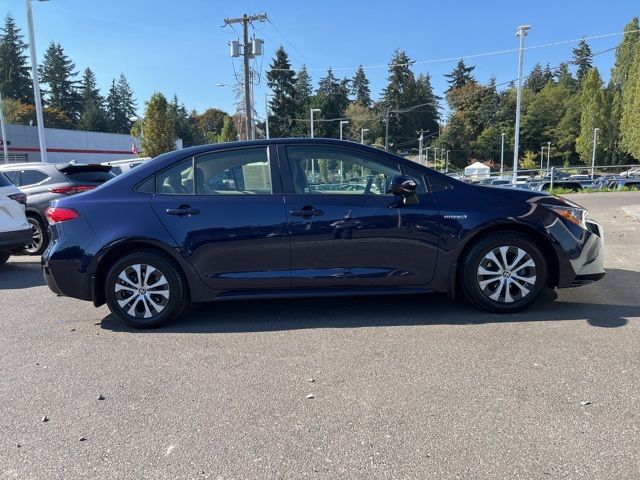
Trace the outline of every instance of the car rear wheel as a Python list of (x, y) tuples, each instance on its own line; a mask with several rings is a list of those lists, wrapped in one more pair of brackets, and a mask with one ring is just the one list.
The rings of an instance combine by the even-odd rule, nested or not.
[(137, 252), (126, 256), (114, 264), (108, 272), (105, 284), (105, 292), (107, 304), (112, 313), (128, 326), (135, 328), (151, 328), (166, 324), (174, 320), (180, 315), (186, 304), (186, 291), (184, 282), (180, 273), (173, 263), (161, 256), (151, 252)]
[(42, 255), (48, 244), (48, 233), (45, 226), (37, 217), (29, 216), (27, 220), (31, 227), (32, 231), (32, 240), (23, 248), (23, 252), (30, 255)]
[(497, 313), (511, 313), (519, 311), (531, 305), (544, 289), (547, 282), (547, 266), (543, 255), (538, 246), (524, 235), (515, 232), (493, 233), (481, 238), (472, 246), (463, 259), (463, 269), (462, 286), (466, 297), (474, 304), (486, 310)]

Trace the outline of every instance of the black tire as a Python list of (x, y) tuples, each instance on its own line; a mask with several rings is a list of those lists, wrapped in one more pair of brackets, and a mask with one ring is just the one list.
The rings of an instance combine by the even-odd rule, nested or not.
[(10, 257), (11, 252), (7, 251), (0, 251), (0, 266), (6, 263)]
[[(105, 287), (105, 295), (107, 304), (111, 312), (126, 325), (135, 328), (152, 328), (167, 324), (177, 318), (182, 312), (187, 302), (186, 287), (182, 275), (173, 263), (162, 256), (152, 252), (140, 251), (125, 256), (110, 268), (106, 278)], [(121, 274), (128, 279), (125, 282)], [(146, 291), (150, 285), (153, 289)], [(166, 283), (161, 283), (163, 277)]]
[[(466, 298), (477, 307), (496, 313), (512, 313), (525, 309), (536, 300), (547, 284), (547, 264), (543, 254), (537, 245), (524, 235), (516, 232), (497, 232), (482, 237), (475, 242), (461, 260), (461, 286)], [(516, 262), (522, 251), (524, 256)], [(506, 264), (506, 268), (501, 267)]]
[(47, 226), (38, 218), (34, 216), (28, 216), (27, 221), (31, 226), (33, 234), (32, 242), (25, 245), (21, 251), (29, 255), (41, 255), (47, 248), (49, 241), (49, 234)]

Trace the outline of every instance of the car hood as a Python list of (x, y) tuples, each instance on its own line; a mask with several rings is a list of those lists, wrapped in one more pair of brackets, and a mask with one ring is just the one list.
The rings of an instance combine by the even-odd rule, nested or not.
[(549, 205), (566, 206), (585, 208), (563, 197), (553, 195), (543, 192), (513, 188), (486, 186), (478, 188), (490, 188), (491, 190), (499, 195), (512, 201), (519, 201), (531, 203), (537, 203)]

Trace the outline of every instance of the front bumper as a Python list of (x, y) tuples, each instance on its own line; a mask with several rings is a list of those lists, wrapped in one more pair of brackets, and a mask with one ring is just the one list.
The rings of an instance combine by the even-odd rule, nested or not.
[(570, 260), (573, 269), (576, 275), (569, 286), (573, 287), (585, 285), (589, 284), (601, 279), (605, 276), (604, 263), (604, 232), (601, 225), (591, 220), (586, 220), (586, 224), (589, 234), (579, 256)]
[(6, 232), (0, 232), (0, 250), (11, 250), (19, 248), (30, 242), (32, 239), (32, 230), (30, 226), (29, 228), (18, 230)]

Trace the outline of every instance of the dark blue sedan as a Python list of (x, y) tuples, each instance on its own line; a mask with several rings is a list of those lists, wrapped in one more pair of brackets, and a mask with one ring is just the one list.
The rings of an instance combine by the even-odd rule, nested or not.
[(359, 144), (327, 139), (279, 139), (202, 146), (166, 153), (88, 193), (54, 201), (48, 211), (52, 240), (42, 259), (44, 278), (55, 293), (93, 302), (98, 307), (106, 302), (113, 314), (132, 327), (153, 327), (177, 318), (188, 302), (286, 297), (445, 292), (454, 297), (461, 294), (478, 307), (498, 313), (516, 312), (530, 305), (544, 288), (579, 286), (604, 276), (602, 230), (598, 224), (586, 219), (586, 210), (566, 200), (537, 192), (465, 184), (395, 155)]

